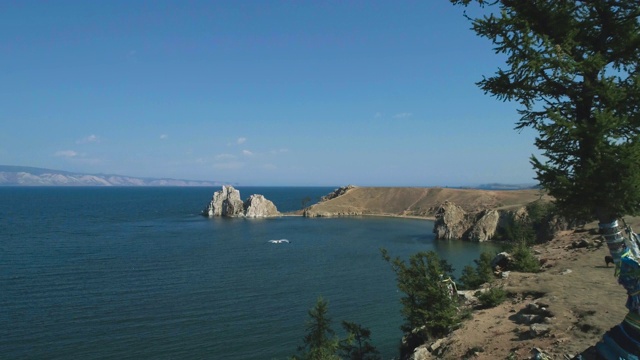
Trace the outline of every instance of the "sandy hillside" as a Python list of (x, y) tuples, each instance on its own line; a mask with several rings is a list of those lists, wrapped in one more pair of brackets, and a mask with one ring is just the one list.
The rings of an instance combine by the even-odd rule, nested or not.
[(521, 206), (540, 198), (540, 190), (509, 190), (497, 191), (466, 189), (438, 188), (380, 187), (355, 187), (342, 196), (312, 206), (308, 211), (312, 214), (333, 214), (415, 216), (432, 217), (439, 206), (446, 201), (452, 202), (462, 207), (467, 211), (476, 211), (487, 208), (505, 208)]
[[(552, 359), (567, 359), (585, 350), (596, 343), (605, 331), (621, 321), (626, 313), (626, 294), (623, 288), (617, 284), (613, 266), (605, 267), (604, 256), (609, 253), (605, 245), (588, 248), (572, 248), (571, 244), (577, 240), (586, 239), (595, 245), (600, 236), (593, 235), (596, 225), (592, 224), (583, 231), (567, 231), (560, 234), (550, 242), (534, 247), (549, 267), (539, 274), (512, 273), (506, 280), (497, 280), (496, 285), (502, 285), (513, 297), (497, 308), (475, 311), (472, 319), (467, 321), (445, 341), (447, 348), (440, 358), (445, 359), (531, 359), (535, 348), (541, 350)], [(519, 323), (518, 314), (526, 312), (526, 306), (532, 302), (547, 305), (547, 309), (554, 315), (545, 322), (550, 330), (548, 334), (537, 337), (531, 337), (530, 325)]]

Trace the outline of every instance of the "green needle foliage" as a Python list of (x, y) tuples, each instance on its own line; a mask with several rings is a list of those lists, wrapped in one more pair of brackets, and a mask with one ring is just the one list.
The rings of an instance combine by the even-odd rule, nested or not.
[(398, 288), (405, 294), (401, 299), (402, 307), (401, 311), (405, 321), (401, 328), (405, 335), (405, 343), (401, 349), (401, 358), (410, 353), (418, 346), (430, 339), (441, 337), (447, 334), (459, 324), (460, 316), (457, 307), (457, 295), (453, 294), (443, 279), (451, 278), (453, 269), (445, 260), (441, 260), (434, 251), (420, 252), (411, 256), (408, 263), (398, 258), (392, 259), (386, 250), (382, 249), (382, 256), (391, 266), (396, 275)]
[(315, 306), (308, 311), (309, 318), (306, 328), (307, 332), (303, 339), (303, 345), (297, 349), (302, 354), (299, 356), (295, 355), (290, 359), (303, 360), (337, 360), (341, 359), (336, 354), (339, 345), (339, 341), (331, 327), (331, 320), (328, 316), (328, 302), (321, 297), (319, 297)]
[(493, 270), (491, 266), (491, 262), (494, 256), (491, 252), (486, 251), (481, 253), (480, 258), (473, 261), (476, 265), (475, 268), (469, 265), (465, 266), (460, 277), (459, 282), (464, 289), (477, 289), (483, 284), (492, 282), (494, 278)]
[(340, 341), (340, 353), (344, 359), (357, 360), (378, 360), (382, 359), (377, 349), (371, 344), (370, 339), (371, 331), (355, 323), (344, 321), (343, 320), (342, 325), (347, 334), (347, 338)]
[(480, 301), (482, 308), (490, 308), (495, 307), (499, 305), (504, 302), (507, 298), (507, 292), (500, 287), (492, 287), (486, 291), (478, 295), (478, 300)]
[(561, 213), (578, 220), (608, 222), (625, 215), (637, 215), (640, 209), (640, 73), (638, 67), (640, 60), (640, 2), (629, 0), (560, 1), (556, 0), (449, 0), (454, 4), (466, 6), (474, 3), (484, 8), (480, 17), (470, 18), (474, 32), (493, 42), (495, 53), (507, 55), (506, 64), (490, 77), (486, 77), (477, 83), (481, 89), (501, 100), (518, 102), (520, 106), (516, 129), (531, 128), (539, 132), (535, 144), (542, 152), (544, 160), (532, 156), (531, 161), (540, 183), (555, 199)]

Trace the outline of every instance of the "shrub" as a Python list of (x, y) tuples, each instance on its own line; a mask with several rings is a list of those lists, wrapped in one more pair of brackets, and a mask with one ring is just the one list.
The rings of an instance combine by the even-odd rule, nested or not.
[(497, 306), (506, 300), (507, 296), (507, 292), (500, 287), (491, 287), (489, 290), (482, 293), (478, 296), (478, 300), (479, 300), (483, 308), (491, 308)]
[(540, 264), (538, 259), (534, 255), (531, 250), (525, 242), (518, 242), (510, 249), (510, 253), (511, 253), (514, 260), (512, 266), (511, 264), (511, 269), (515, 271), (524, 272), (536, 273), (540, 271)]
[(493, 270), (491, 266), (491, 262), (494, 256), (491, 252), (486, 251), (481, 253), (479, 259), (473, 260), (476, 265), (475, 268), (469, 265), (464, 267), (459, 280), (461, 287), (465, 289), (476, 289), (485, 283), (492, 282), (494, 279)]
[(451, 289), (446, 281), (451, 277), (452, 268), (445, 260), (441, 260), (434, 251), (420, 252), (411, 256), (408, 264), (399, 258), (392, 259), (383, 248), (382, 253), (384, 259), (391, 264), (392, 268), (396, 275), (398, 287), (405, 295), (401, 299), (402, 311), (405, 321), (401, 328), (405, 334), (406, 345), (401, 348), (401, 356), (412, 353), (414, 348), (432, 338), (437, 338), (446, 335), (460, 323), (460, 317), (457, 307), (457, 297), (451, 295)]

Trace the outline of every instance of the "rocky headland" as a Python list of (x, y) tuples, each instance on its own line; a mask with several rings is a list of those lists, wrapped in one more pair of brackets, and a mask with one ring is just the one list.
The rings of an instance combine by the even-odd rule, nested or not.
[[(447, 337), (430, 342), (416, 349), (413, 360), (440, 359), (571, 359), (582, 353), (582, 359), (592, 359), (593, 346), (602, 339), (603, 334), (626, 316), (626, 291), (615, 281), (614, 268), (604, 261), (609, 252), (600, 235), (596, 223), (573, 226), (563, 219), (551, 216), (542, 230), (542, 242), (532, 248), (540, 264), (540, 273), (523, 273), (512, 271), (506, 276), (500, 274), (491, 286), (503, 288), (508, 294), (508, 300), (497, 307), (486, 309), (474, 307), (474, 291), (461, 293), (469, 307), (474, 310), (461, 326)], [(386, 188), (347, 186), (336, 190), (318, 203), (303, 210), (302, 215), (309, 217), (353, 216), (390, 216), (423, 218), (435, 221), (434, 232), (438, 239), (480, 241), (495, 239), (512, 219), (527, 218), (527, 205), (536, 202), (550, 202), (550, 198), (537, 190), (487, 190), (436, 188)], [(636, 229), (640, 228), (640, 218), (627, 218), (626, 221)]]
[(272, 201), (266, 199), (263, 195), (255, 194), (252, 195), (244, 201), (241, 200), (240, 191), (230, 186), (222, 186), (221, 190), (214, 193), (211, 201), (202, 213), (204, 216), (213, 217), (217, 216), (228, 217), (239, 217), (256, 218), (275, 217), (281, 215)]

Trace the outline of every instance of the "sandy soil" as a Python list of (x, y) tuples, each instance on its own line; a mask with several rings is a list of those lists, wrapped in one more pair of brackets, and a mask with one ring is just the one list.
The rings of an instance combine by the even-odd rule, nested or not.
[[(536, 347), (552, 359), (565, 359), (570, 358), (596, 344), (606, 330), (621, 322), (627, 312), (625, 307), (626, 293), (616, 282), (613, 266), (607, 267), (603, 257), (609, 253), (605, 245), (588, 248), (570, 248), (573, 241), (585, 238), (594, 243), (600, 237), (589, 232), (595, 228), (595, 223), (579, 232), (569, 231), (560, 234), (550, 242), (534, 247), (549, 267), (539, 274), (511, 273), (507, 279), (497, 281), (496, 285), (502, 285), (511, 295), (510, 300), (495, 308), (478, 311), (446, 340), (447, 349), (440, 359), (531, 359)], [(531, 302), (545, 304), (554, 316), (549, 319), (550, 333), (539, 337), (531, 337), (530, 325), (518, 324), (517, 315)]]

